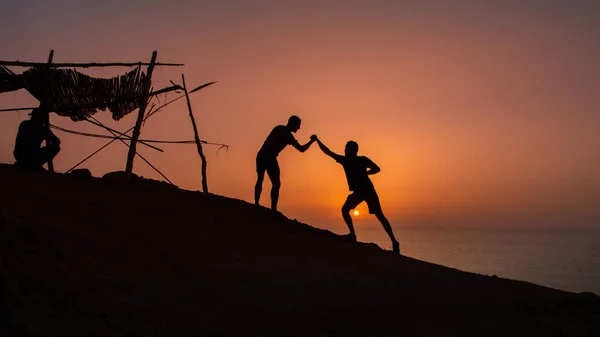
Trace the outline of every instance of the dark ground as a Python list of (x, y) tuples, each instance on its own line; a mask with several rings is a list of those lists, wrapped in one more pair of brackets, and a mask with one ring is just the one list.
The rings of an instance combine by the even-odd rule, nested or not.
[(8, 165), (0, 166), (0, 336), (412, 336), (600, 336), (600, 298), (592, 294), (574, 294), (527, 283), (468, 273), (396, 255), (371, 244), (347, 244), (337, 235), (291, 220), (278, 218), (243, 201), (177, 189), (157, 182), (139, 180), (130, 187), (104, 179), (21, 172)]

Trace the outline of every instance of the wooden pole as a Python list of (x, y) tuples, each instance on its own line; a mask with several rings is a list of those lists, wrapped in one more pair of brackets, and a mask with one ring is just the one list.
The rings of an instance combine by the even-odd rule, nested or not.
[(34, 107), (29, 107), (25, 108), (21, 108), (5, 109), (0, 109), (0, 112), (8, 112), (15, 111), (32, 110), (36, 108)]
[[(130, 144), (126, 166), (126, 173), (129, 178), (131, 178), (133, 169), (133, 161), (135, 157), (136, 153), (136, 146), (140, 135), (142, 123), (144, 118), (145, 111), (147, 106), (148, 100), (147, 96), (140, 98), (140, 105), (138, 115), (131, 139)], [(151, 58), (150, 65), (148, 66), (147, 75), (145, 80), (143, 92), (148, 93), (150, 92), (151, 81), (151, 77), (153, 72), (154, 66), (157, 57), (157, 53), (158, 52), (154, 51)]]
[[(104, 129), (112, 133), (114, 133), (119, 134), (117, 138), (125, 138), (126, 140), (130, 140), (131, 138), (130, 136), (124, 133), (118, 131), (106, 126), (98, 121), (98, 120), (91, 116), (90, 118), (94, 120), (92, 121), (89, 119), (84, 120), (91, 124), (95, 125)], [(164, 152), (163, 150), (157, 147), (147, 143), (145, 140), (138, 139), (139, 143), (155, 150), (160, 152)]]
[[(50, 132), (50, 112), (46, 111), (44, 116), (47, 130)], [(48, 168), (48, 171), (53, 173), (54, 171), (53, 161), (51, 159), (47, 164)], [(51, 50), (48, 59), (47, 63), (48, 65), (52, 64), (53, 58), (54, 50)], [(44, 103), (40, 103), (40, 108), (41, 106)]]
[(197, 128), (193, 114), (191, 104), (188, 93), (185, 81), (184, 75), (182, 74), (183, 87), (191, 120), (194, 132), (195, 140), (197, 147), (198, 153), (201, 159), (202, 165), (202, 187), (204, 193), (208, 193), (207, 178), (206, 174), (207, 164), (205, 156), (204, 157), (202, 146), (199, 137)]

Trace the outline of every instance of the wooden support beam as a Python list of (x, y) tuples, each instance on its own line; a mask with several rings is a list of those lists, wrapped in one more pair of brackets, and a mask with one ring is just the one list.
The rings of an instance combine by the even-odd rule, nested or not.
[[(84, 120), (87, 121), (87, 122), (102, 128), (108, 131), (112, 134), (118, 134), (118, 138), (125, 138), (126, 140), (130, 140), (131, 138), (130, 136), (125, 134), (106, 126), (93, 117), (89, 117), (93, 120), (88, 119)], [(149, 147), (160, 152), (164, 152), (163, 150), (159, 148), (149, 144), (145, 141), (140, 139), (138, 139), (138, 143)], [(67, 129), (63, 129), (63, 131), (65, 130)]]
[(4, 112), (17, 111), (32, 110), (36, 108), (34, 107), (29, 107), (25, 108), (20, 108), (4, 109), (0, 109), (0, 112)]
[[(146, 66), (150, 66), (152, 63), (137, 62), (131, 63), (123, 62), (101, 63), (95, 63), (53, 63), (51, 67), (54, 68), (79, 68), (102, 67), (125, 67)], [(0, 65), (7, 66), (33, 67), (47, 65), (47, 63), (37, 62), (6, 61), (0, 61)], [(182, 66), (185, 64), (165, 63), (156, 63), (152, 66)]]
[(151, 96), (155, 96), (160, 94), (165, 93), (172, 91), (179, 90), (182, 88), (176, 84), (175, 86), (173, 86), (154, 91), (149, 94)]
[[(133, 170), (133, 163), (136, 153), (136, 146), (140, 135), (142, 123), (144, 119), (144, 116), (148, 101), (147, 95), (144, 97), (140, 98), (140, 105), (138, 115), (131, 139), (130, 144), (126, 166), (126, 173), (129, 178), (131, 178)], [(143, 92), (149, 94), (151, 85), (151, 79), (154, 67), (155, 62), (157, 57), (157, 53), (155, 50), (152, 55), (150, 63), (148, 67), (147, 74), (144, 85), (144, 89)]]
[(193, 128), (198, 153), (201, 159), (202, 165), (201, 171), (202, 173), (202, 187), (204, 193), (208, 193), (207, 178), (206, 174), (207, 164), (205, 156), (204, 156), (201, 142), (199, 138), (198, 132), (193, 113), (190, 100), (185, 81), (184, 75), (182, 74), (183, 87), (191, 120)]
[[(49, 118), (50, 112), (48, 111), (47, 110), (44, 116), (45, 120), (45, 125), (47, 129), (48, 132), (52, 132), (50, 130), (50, 116)], [(53, 173), (54, 172), (54, 168), (53, 161), (51, 160), (47, 162), (48, 170), (48, 171)], [(48, 65), (52, 64), (53, 58), (54, 50), (51, 50), (46, 65)], [(40, 102), (40, 108), (42, 103), (41, 104)]]

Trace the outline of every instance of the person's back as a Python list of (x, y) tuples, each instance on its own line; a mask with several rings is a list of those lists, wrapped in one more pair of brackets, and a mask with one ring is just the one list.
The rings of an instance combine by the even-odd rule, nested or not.
[(27, 155), (36, 151), (40, 148), (45, 138), (45, 132), (43, 124), (40, 124), (30, 120), (26, 120), (20, 123), (15, 143), (15, 148), (13, 153), (17, 161), (23, 160)]
[(272, 130), (266, 139), (258, 153), (259, 155), (269, 157), (277, 157), (282, 150), (288, 145), (292, 144), (296, 141), (291, 132), (289, 128), (283, 125), (279, 125), (272, 129)]

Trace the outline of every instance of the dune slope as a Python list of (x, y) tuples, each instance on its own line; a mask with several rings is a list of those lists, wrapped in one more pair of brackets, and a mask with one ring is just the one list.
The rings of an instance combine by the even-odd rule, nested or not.
[(296, 221), (272, 216), (268, 211), (239, 200), (183, 190), (161, 183), (139, 179), (131, 185), (124, 185), (107, 179), (78, 177), (56, 174), (22, 172), (8, 165), (0, 165), (0, 336), (400, 336), (600, 336), (600, 299), (592, 294), (574, 294), (527, 283), (468, 273), (397, 255), (371, 244), (345, 242), (337, 235)]

